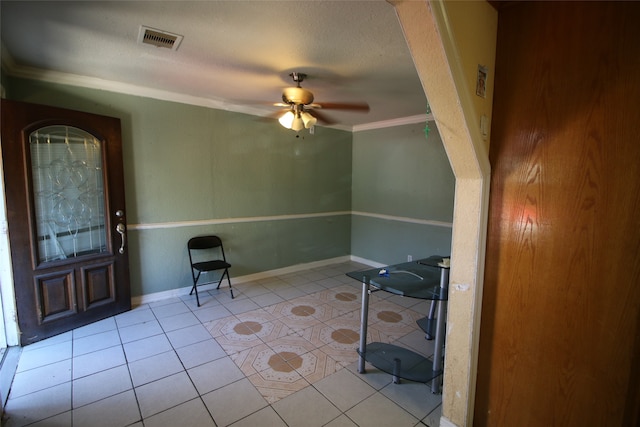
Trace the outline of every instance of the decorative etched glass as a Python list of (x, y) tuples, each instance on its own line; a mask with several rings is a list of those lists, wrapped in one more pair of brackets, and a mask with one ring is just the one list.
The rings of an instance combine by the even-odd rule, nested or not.
[(105, 208), (103, 180), (102, 143), (88, 132), (74, 127), (55, 125), (38, 129), (30, 135), (30, 147), (32, 166), (32, 176), (38, 243), (38, 259), (39, 263), (65, 259), (106, 252)]

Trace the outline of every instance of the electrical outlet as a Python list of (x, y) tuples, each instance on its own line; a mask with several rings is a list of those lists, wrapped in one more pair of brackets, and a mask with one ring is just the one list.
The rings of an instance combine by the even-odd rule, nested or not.
[(412, 261), (412, 255), (407, 255), (407, 260), (408, 262)]

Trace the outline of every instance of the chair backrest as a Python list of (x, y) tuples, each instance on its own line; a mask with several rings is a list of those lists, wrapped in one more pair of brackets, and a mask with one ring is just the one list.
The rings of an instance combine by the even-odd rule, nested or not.
[(205, 236), (199, 236), (189, 239), (188, 244), (188, 248), (190, 257), (191, 259), (191, 250), (199, 250), (212, 249), (219, 248), (222, 256), (222, 259), (226, 261), (223, 245), (221, 240), (218, 236), (212, 235)]

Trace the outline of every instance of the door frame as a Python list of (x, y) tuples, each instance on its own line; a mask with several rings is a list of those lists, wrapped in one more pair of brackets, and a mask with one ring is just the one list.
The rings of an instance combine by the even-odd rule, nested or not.
[[(12, 264), (9, 238), (5, 196), (4, 169), (2, 158), (0, 155), (0, 187), (2, 190), (2, 196), (0, 199), (0, 298), (1, 302), (0, 309), (0, 320), (2, 323), (4, 332), (0, 338), (0, 343), (2, 347), (19, 345), (19, 329), (17, 319), (17, 305), (15, 297)], [(0, 154), (2, 148), (0, 143)]]

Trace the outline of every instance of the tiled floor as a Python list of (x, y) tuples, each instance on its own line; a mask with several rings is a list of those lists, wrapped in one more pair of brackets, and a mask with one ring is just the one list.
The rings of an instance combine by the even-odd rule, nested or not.
[[(182, 426), (332, 426), (438, 426), (442, 396), (432, 394), (428, 385), (404, 381), (393, 385), (390, 376), (367, 365), (367, 374), (357, 373), (361, 285), (344, 273), (366, 267), (355, 263), (343, 263), (233, 286), (236, 298), (231, 300), (227, 288), (200, 292), (201, 307), (196, 307), (195, 298), (187, 295), (139, 306), (128, 312), (46, 340), (24, 348), (5, 410), (6, 426)], [(432, 355), (432, 341), (426, 341), (414, 321), (424, 316), (428, 308), (428, 302), (376, 292), (370, 298), (368, 341), (397, 342), (427, 356)]]

